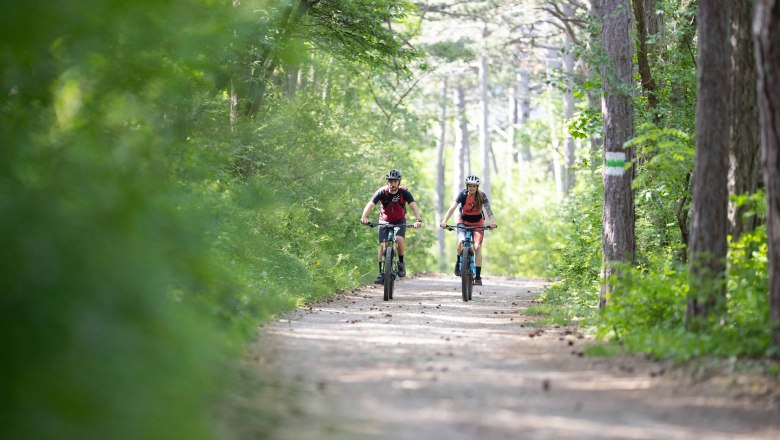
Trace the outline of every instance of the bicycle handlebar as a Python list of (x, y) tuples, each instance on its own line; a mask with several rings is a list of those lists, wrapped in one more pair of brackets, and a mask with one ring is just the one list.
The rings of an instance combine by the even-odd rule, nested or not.
[(366, 225), (373, 228), (376, 227), (397, 227), (404, 226), (414, 228), (414, 224), (397, 224), (383, 223), (367, 222)]
[(475, 226), (455, 225), (446, 225), (445, 228), (446, 229), (450, 231), (461, 230), (487, 230), (494, 229), (489, 226)]

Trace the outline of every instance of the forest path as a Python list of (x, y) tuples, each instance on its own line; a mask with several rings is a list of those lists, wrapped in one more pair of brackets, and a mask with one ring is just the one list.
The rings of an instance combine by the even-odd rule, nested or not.
[(634, 358), (590, 358), (580, 355), (588, 339), (575, 328), (528, 326), (532, 319), (516, 313), (529, 305), (545, 284), (540, 280), (485, 278), (485, 285), (475, 287), (473, 302), (461, 301), (459, 278), (449, 275), (425, 275), (397, 282), (393, 301), (383, 302), (381, 286), (368, 286), (307, 309), (300, 309), (261, 328), (257, 342), (250, 350), (251, 368), (277, 372), (278, 381), (269, 397), (279, 416), (278, 426), (266, 435), (278, 439), (612, 439), (780, 439), (780, 412), (772, 401), (752, 395), (735, 397), (733, 392), (697, 386), (661, 365)]

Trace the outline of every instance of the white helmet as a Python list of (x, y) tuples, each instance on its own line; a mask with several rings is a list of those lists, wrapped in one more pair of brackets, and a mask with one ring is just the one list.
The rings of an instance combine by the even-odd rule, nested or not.
[(480, 179), (478, 176), (474, 175), (469, 175), (465, 180), (466, 185), (472, 184), (479, 185), (480, 185)]
[(400, 171), (399, 171), (395, 169), (390, 169), (386, 174), (386, 179), (389, 180), (400, 180), (402, 176), (401, 175)]

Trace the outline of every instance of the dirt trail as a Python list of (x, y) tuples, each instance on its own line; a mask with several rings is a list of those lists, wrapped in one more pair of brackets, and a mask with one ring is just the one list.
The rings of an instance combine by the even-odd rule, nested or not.
[(255, 367), (280, 371), (276, 409), (288, 413), (272, 437), (280, 439), (619, 439), (780, 439), (780, 412), (771, 400), (750, 397), (736, 398), (732, 393), (707, 391), (671, 373), (664, 366), (635, 359), (593, 359), (580, 355), (588, 339), (575, 328), (540, 328), (527, 325), (531, 319), (516, 313), (530, 303), (543, 286), (543, 281), (490, 278), (475, 289), (473, 302), (465, 303), (460, 298), (459, 280), (452, 276), (428, 275), (398, 282), (394, 300), (384, 303), (380, 289), (369, 286), (308, 309), (299, 310), (262, 328), (252, 356)]

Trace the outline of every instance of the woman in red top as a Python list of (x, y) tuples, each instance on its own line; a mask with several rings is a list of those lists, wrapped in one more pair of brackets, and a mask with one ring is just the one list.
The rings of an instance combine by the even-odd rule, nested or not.
[[(468, 226), (485, 226), (485, 213), (490, 221), (490, 230), (497, 227), (487, 195), (479, 190), (480, 178), (474, 175), (470, 175), (465, 180), (466, 188), (458, 194), (450, 208), (445, 215), (440, 227), (445, 228), (447, 222), (456, 209), (460, 206), (460, 218), (458, 223)], [(481, 275), (482, 263), (481, 249), (485, 231), (479, 230), (473, 230), (476, 273), (474, 285), (482, 285)], [(460, 263), (465, 231), (459, 229), (458, 234), (457, 260), (455, 267), (455, 275), (460, 277)]]

